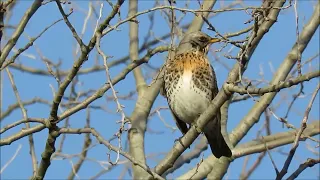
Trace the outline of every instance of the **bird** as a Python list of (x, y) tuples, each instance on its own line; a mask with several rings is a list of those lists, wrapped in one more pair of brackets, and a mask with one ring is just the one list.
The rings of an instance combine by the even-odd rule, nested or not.
[[(207, 56), (210, 45), (222, 41), (218, 38), (213, 38), (206, 34), (200, 31), (196, 31), (184, 35), (177, 48), (173, 58), (169, 58), (165, 64), (164, 69), (162, 94), (167, 98), (168, 104), (174, 118), (177, 126), (184, 135), (187, 132), (191, 125), (195, 122), (202, 112), (204, 112), (219, 91), (215, 73)], [(216, 116), (212, 118), (202, 130), (210, 146), (212, 153), (216, 158), (220, 158), (222, 156), (231, 157), (232, 153), (221, 133), (221, 115), (219, 110)]]

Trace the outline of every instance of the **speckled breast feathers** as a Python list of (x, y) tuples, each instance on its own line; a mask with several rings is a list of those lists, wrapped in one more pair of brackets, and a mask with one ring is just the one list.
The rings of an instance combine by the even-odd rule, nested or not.
[[(217, 94), (218, 90), (214, 72), (205, 54), (198, 51), (192, 50), (185, 53), (179, 54), (175, 56), (172, 60), (168, 60), (165, 71), (164, 76), (164, 84), (165, 96), (167, 97), (169, 105), (173, 112), (179, 116), (186, 121), (192, 121), (191, 119), (202, 113), (213, 98)], [(184, 111), (183, 115), (180, 115), (179, 111)]]

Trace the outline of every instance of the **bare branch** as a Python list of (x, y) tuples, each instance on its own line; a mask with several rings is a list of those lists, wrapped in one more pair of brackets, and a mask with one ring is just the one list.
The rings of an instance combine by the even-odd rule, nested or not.
[[(129, 35), (130, 42), (129, 51), (130, 54), (129, 54), (131, 61), (133, 61), (139, 59), (138, 52), (139, 39), (138, 32), (139, 30), (138, 23), (133, 20), (129, 22), (129, 30), (130, 28)], [(142, 93), (141, 90), (143, 90), (146, 85), (146, 83), (143, 77), (143, 75), (141, 69), (138, 67), (133, 70), (133, 72), (136, 82), (136, 88), (138, 93)], [(136, 0), (132, 0), (130, 1), (129, 2), (129, 11), (128, 16), (131, 16), (137, 13), (138, 7), (138, 1)]]
[[(65, 79), (60, 85), (58, 91), (55, 95), (50, 113), (50, 116), (47, 122), (50, 122), (49, 128), (49, 132), (45, 149), (42, 155), (42, 159), (38, 170), (36, 174), (33, 178), (35, 180), (39, 179), (43, 179), (50, 164), (50, 159), (55, 150), (55, 141), (58, 136), (56, 123), (59, 122), (59, 118), (57, 114), (58, 108), (67, 87), (77, 74), (82, 64), (87, 60), (89, 52), (92, 50), (96, 42), (97, 35), (102, 32), (104, 28), (105, 28), (118, 12), (119, 9), (123, 2), (123, 0), (118, 0), (116, 7), (111, 11), (109, 15), (103, 23), (99, 26), (95, 32), (94, 37), (90, 41), (88, 46), (83, 45), (79, 42), (81, 49), (81, 54), (77, 61), (75, 61), (72, 68), (69, 73)], [(74, 34), (73, 35), (77, 38), (77, 34), (72, 29), (70, 25), (69, 27)], [(62, 8), (59, 1), (57, 1), (58, 7)], [(69, 20), (65, 19), (66, 23)], [(63, 14), (64, 18), (66, 16)]]
[[(0, 67), (0, 71), (7, 67), (9, 65), (15, 62), (15, 60), (19, 55), (25, 51), (30, 47), (32, 46), (35, 41), (39, 38), (49, 29), (59, 22), (63, 20), (64, 19), (60, 19), (54, 22), (50, 25), (46, 27), (43, 31), (41, 31), (39, 35), (33, 38), (30, 38), (30, 41), (22, 48), (20, 48), (5, 64), (4, 63), (2, 67)], [(67, 17), (73, 12), (71, 12), (65, 16), (67, 16)]]
[(311, 110), (313, 103), (318, 92), (320, 88), (320, 84), (318, 84), (318, 85), (312, 96), (307, 108), (305, 112), (305, 114), (301, 123), (301, 127), (299, 131), (298, 130), (296, 137), (295, 135), (295, 140), (293, 144), (289, 154), (282, 169), (279, 174), (278, 173), (276, 179), (279, 180), (281, 180), (287, 172), (288, 169), (290, 164), (291, 164), (292, 159), (299, 145), (299, 140), (302, 134), (306, 128), (307, 126), (307, 122), (310, 110)]
[(120, 154), (128, 159), (133, 163), (136, 165), (140, 166), (142, 168), (151, 175), (153, 176), (153, 178), (159, 179), (163, 180), (163, 178), (154, 172), (146, 165), (135, 160), (130, 154), (123, 151), (117, 148), (112, 145), (107, 141), (102, 138), (102, 137), (95, 129), (91, 128), (73, 129), (65, 128), (61, 128), (59, 131), (60, 135), (62, 133), (73, 134), (90, 133), (94, 136), (95, 136), (98, 141), (102, 144), (103, 144), (111, 150), (115, 152), (119, 152)]
[[(24, 120), (26, 121), (25, 126), (26, 124), (26, 128), (30, 128), (30, 126), (28, 122), (28, 117), (27, 112), (22, 102), (17, 88), (14, 81), (13, 76), (9, 69), (7, 67), (6, 69), (7, 73), (9, 77), (13, 90), (17, 100), (22, 112)], [(32, 161), (33, 175), (36, 173), (37, 169), (37, 164), (38, 164), (35, 151), (35, 146), (33, 136), (32, 134), (28, 137), (30, 149), (30, 153)]]
[(224, 90), (227, 91), (236, 92), (242, 95), (245, 94), (253, 94), (264, 95), (265, 93), (276, 92), (280, 91), (281, 89), (288, 88), (295, 85), (302, 83), (300, 82), (308, 81), (312, 79), (320, 76), (320, 71), (315, 71), (300, 76), (296, 78), (281, 82), (280, 82), (276, 84), (261, 88), (249, 87), (251, 86), (249, 82), (249, 85), (246, 87), (241, 87), (233, 84), (227, 83), (223, 85)]
[[(85, 45), (82, 41), (82, 40), (77, 33), (73, 26), (70, 22), (68, 18), (68, 17), (67, 13), (66, 15), (61, 5), (60, 0), (56, 0), (56, 3), (60, 12), (63, 17), (64, 20), (68, 27), (71, 31), (74, 37), (80, 46), (81, 50), (85, 52), (87, 51), (87, 47)], [(73, 10), (71, 9), (69, 14), (71, 14)]]
[(289, 180), (293, 180), (297, 178), (300, 174), (301, 173), (306, 169), (309, 167), (313, 167), (315, 165), (320, 163), (320, 159), (314, 159), (308, 158), (307, 161), (300, 165), (298, 169), (291, 175), (286, 179)]
[(26, 26), (31, 18), (41, 5), (43, 1), (44, 0), (35, 0), (31, 7), (27, 10), (16, 29), (11, 38), (7, 43), (2, 50), (2, 52), (0, 58), (0, 68), (1, 68), (5, 60), (16, 43), (23, 32)]
[[(92, 142), (91, 138), (89, 133), (85, 135), (84, 145), (83, 143), (83, 145), (81, 154), (79, 158), (80, 158), (78, 162), (74, 165), (73, 169), (74, 170), (70, 172), (68, 178), (66, 179), (70, 180), (74, 179), (74, 177), (77, 173), (82, 165), (84, 161), (87, 156), (88, 149), (90, 146)], [(90, 126), (90, 111), (91, 110), (87, 109), (86, 126), (86, 128), (89, 128)]]
[[(196, 138), (200, 134), (201, 130), (206, 124), (210, 119), (212, 117), (216, 114), (218, 110), (231, 96), (231, 94), (227, 94), (223, 91), (220, 91), (214, 99), (208, 108), (198, 119), (196, 125), (192, 125), (188, 132), (175, 144), (171, 152), (168, 153), (165, 159), (158, 164), (155, 169), (158, 174), (162, 174), (173, 165), (178, 156), (182, 154), (186, 147), (190, 146), (190, 145)], [(240, 54), (244, 54), (243, 57), (245, 57), (245, 64), (248, 62), (252, 54), (265, 34), (267, 29), (269, 29), (274, 23), (280, 10), (274, 8), (270, 14), (270, 21), (267, 21), (259, 27), (258, 32), (254, 33), (251, 38), (252, 40), (248, 41), (250, 44), (250, 49), (249, 47), (243, 52), (238, 53)], [(236, 64), (232, 71), (230, 73), (228, 78), (228, 82), (236, 82), (240, 74), (244, 72), (244, 70), (240, 71), (240, 65)], [(281, 7), (284, 3), (284, 1), (278, 1), (273, 7)], [(214, 177), (209, 177), (214, 179)]]
[(22, 119), (24, 120), (17, 121), (13, 123), (3, 127), (0, 131), (0, 134), (2, 134), (8, 130), (17, 126), (24, 123), (26, 124), (30, 122), (34, 122), (38, 123), (45, 124), (45, 119), (32, 118), (28, 118), (26, 119)]
[(4, 164), (0, 171), (0, 173), (1, 175), (4, 171), (16, 157), (17, 156), (19, 152), (22, 147), (22, 146), (20, 143), (14, 154), (7, 163)]
[[(251, 154), (264, 152), (268, 149), (273, 149), (285, 145), (292, 143), (295, 139), (296, 130), (290, 130), (290, 131), (273, 134), (268, 136), (264, 136), (263, 138), (258, 139), (245, 143), (237, 145), (232, 151), (233, 155), (232, 158), (233, 160), (242, 157), (246, 156)], [(218, 159), (213, 156), (209, 156), (202, 164), (202, 166), (208, 167), (204, 169), (200, 167), (199, 175), (193, 177), (195, 178), (207, 175), (210, 170), (206, 169), (214, 165), (215, 169), (225, 161), (225, 159)], [(315, 121), (307, 125), (303, 135), (304, 138), (301, 138), (300, 141), (306, 140), (308, 136), (314, 136), (320, 134), (320, 125), (319, 121)], [(195, 167), (189, 171), (176, 179), (186, 179), (191, 176), (194, 172)], [(231, 160), (227, 160), (228, 163)], [(214, 162), (215, 164), (211, 163)]]
[[(63, 112), (59, 117), (59, 122), (77, 112), (83, 109), (84, 109), (91, 103), (97, 99), (102, 97), (102, 96), (106, 91), (110, 89), (110, 85), (109, 84), (105, 84), (104, 86), (97, 90), (94, 94), (87, 98), (81, 103)], [(155, 54), (161, 52), (167, 51), (168, 47), (164, 46), (160, 46), (150, 51), (142, 58), (129, 64), (121, 73), (112, 80), (112, 84), (114, 85), (121, 81), (121, 80), (125, 79), (126, 75), (131, 72), (134, 68), (142, 64), (143, 63), (148, 62), (151, 57)], [(10, 145), (13, 142), (24, 137), (42, 130), (47, 126), (45, 125), (38, 125), (24, 130), (17, 133), (9, 137), (2, 139), (0, 139), (0, 146), (6, 145)]]

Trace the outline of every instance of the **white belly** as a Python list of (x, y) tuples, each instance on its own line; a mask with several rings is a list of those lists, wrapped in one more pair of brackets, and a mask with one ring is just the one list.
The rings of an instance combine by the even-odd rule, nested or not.
[(210, 100), (206, 98), (206, 93), (195, 87), (191, 80), (192, 76), (191, 73), (187, 75), (185, 73), (180, 79), (176, 87), (181, 87), (179, 88), (175, 88), (172, 93), (170, 106), (178, 118), (184, 121), (185, 122), (190, 124), (199, 117), (200, 114), (205, 111), (208, 106), (210, 102)]

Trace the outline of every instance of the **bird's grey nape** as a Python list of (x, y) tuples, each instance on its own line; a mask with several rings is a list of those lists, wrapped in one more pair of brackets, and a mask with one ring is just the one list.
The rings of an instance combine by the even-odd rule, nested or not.
[[(180, 43), (177, 49), (176, 54), (180, 54), (183, 52), (193, 50), (200, 51), (206, 54), (208, 52), (208, 48), (209, 42), (211, 38), (210, 36), (200, 31), (196, 31), (188, 34), (185, 34)], [(206, 41), (201, 41), (200, 38), (204, 38), (208, 40)]]

